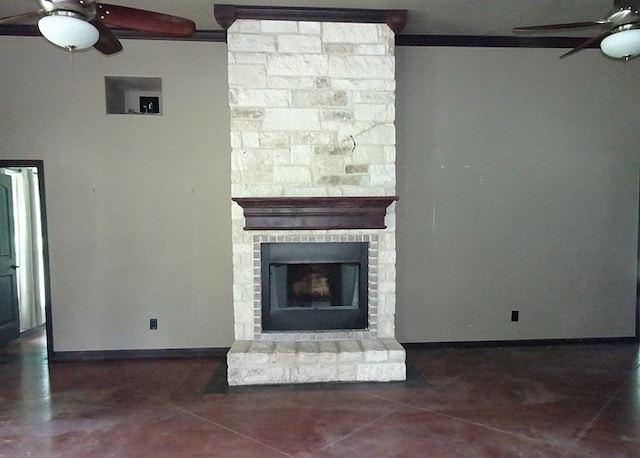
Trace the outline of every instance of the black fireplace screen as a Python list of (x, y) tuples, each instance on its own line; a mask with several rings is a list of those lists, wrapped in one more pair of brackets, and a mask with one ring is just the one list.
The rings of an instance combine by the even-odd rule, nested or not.
[(278, 243), (262, 245), (262, 327), (264, 331), (298, 330), (365, 329), (367, 325), (367, 243)]

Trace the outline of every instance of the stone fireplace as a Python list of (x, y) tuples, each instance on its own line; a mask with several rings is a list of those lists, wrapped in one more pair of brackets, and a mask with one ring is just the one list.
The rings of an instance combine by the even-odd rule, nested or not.
[(228, 384), (235, 385), (345, 381), (388, 381), (405, 379), (405, 351), (395, 338), (395, 81), (394, 36), (406, 23), (406, 11), (285, 8), (215, 5), (216, 20), (227, 29), (232, 161), (232, 220), (235, 341), (228, 355)]

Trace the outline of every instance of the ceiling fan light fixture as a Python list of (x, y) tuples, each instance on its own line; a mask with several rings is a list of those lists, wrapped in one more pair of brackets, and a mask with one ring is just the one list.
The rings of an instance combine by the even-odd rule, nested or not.
[(611, 34), (605, 37), (600, 44), (601, 51), (607, 56), (618, 59), (628, 59), (640, 55), (640, 30), (636, 24), (633, 24), (633, 27), (629, 27)]
[(95, 26), (88, 22), (78, 14), (67, 11), (54, 11), (49, 15), (42, 17), (38, 22), (38, 27), (43, 36), (49, 41), (58, 46), (68, 49), (84, 49), (92, 47), (98, 40), (99, 33)]

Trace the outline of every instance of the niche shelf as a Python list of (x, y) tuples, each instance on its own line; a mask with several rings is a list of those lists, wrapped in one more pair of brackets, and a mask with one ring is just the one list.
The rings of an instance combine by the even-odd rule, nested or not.
[(140, 77), (118, 76), (105, 76), (106, 114), (127, 114), (162, 115), (162, 82), (160, 77)]

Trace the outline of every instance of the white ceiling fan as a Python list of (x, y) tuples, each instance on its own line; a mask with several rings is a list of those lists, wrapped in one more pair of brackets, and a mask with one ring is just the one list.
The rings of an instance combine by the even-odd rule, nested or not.
[(614, 0), (614, 8), (602, 19), (582, 22), (516, 27), (512, 30), (517, 33), (528, 32), (548, 32), (562, 30), (571, 30), (587, 28), (596, 28), (605, 29), (602, 33), (587, 40), (560, 57), (561, 59), (574, 54), (592, 45), (598, 44), (601, 50), (605, 55), (614, 59), (628, 60), (640, 55), (640, 2), (631, 0)]
[(17, 23), (37, 19), (40, 32), (46, 39), (56, 45), (69, 50), (82, 49), (93, 47), (105, 55), (113, 54), (122, 50), (122, 45), (110, 28), (125, 29), (171, 37), (187, 37), (193, 35), (196, 23), (188, 19), (130, 7), (101, 3), (95, 0), (38, 0), (39, 10), (0, 19), (0, 24), (9, 23)]

